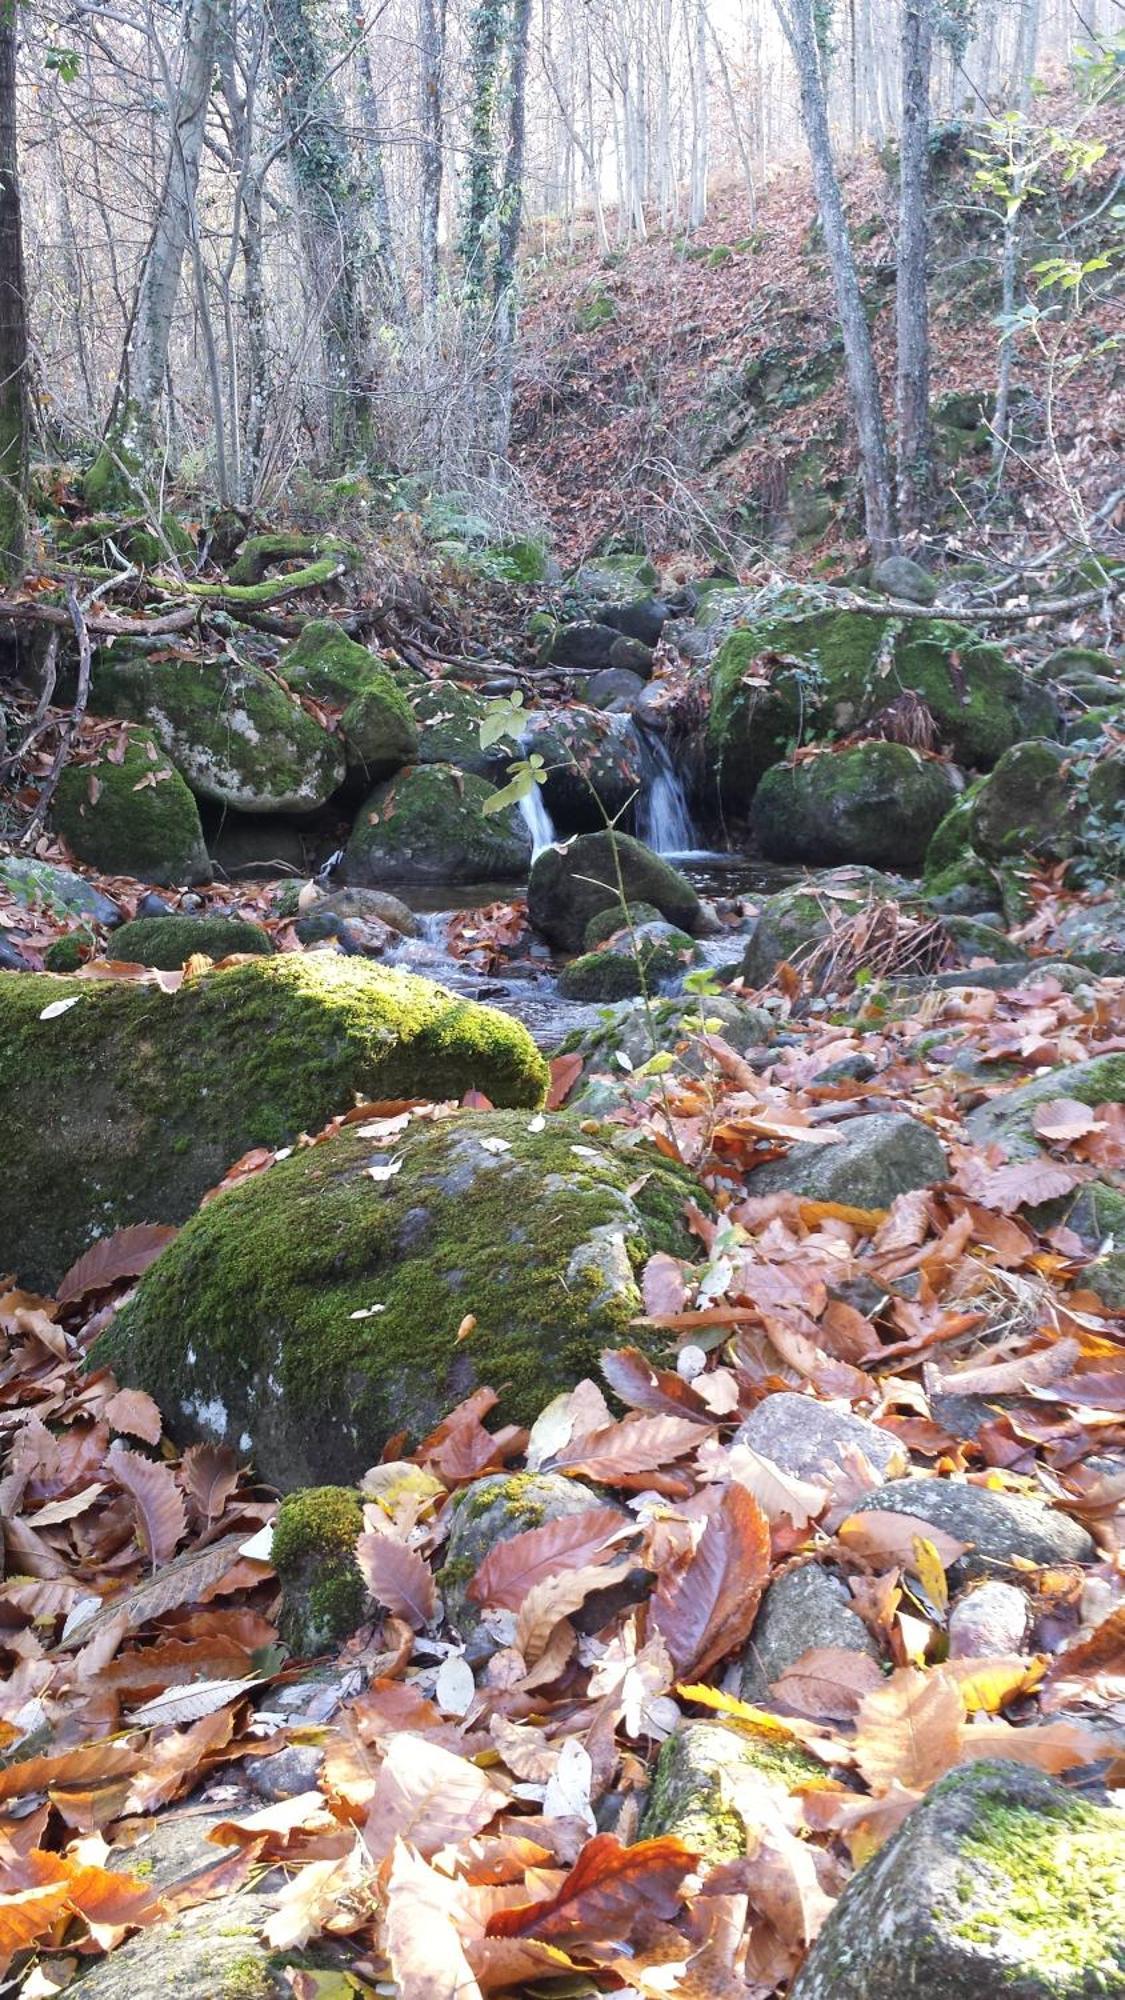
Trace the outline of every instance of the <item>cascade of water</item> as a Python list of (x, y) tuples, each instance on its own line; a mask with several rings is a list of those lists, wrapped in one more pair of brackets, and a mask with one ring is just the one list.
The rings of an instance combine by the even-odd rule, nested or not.
[(544, 800), (542, 787), (534, 783), (528, 792), (519, 802), (519, 810), (531, 837), (533, 859), (547, 847), (555, 843), (558, 836)]
[(637, 723), (637, 731), (642, 755), (642, 785), (636, 808), (638, 836), (658, 854), (685, 854), (696, 850), (698, 841), (688, 805), (683, 779), (674, 764), (664, 736)]

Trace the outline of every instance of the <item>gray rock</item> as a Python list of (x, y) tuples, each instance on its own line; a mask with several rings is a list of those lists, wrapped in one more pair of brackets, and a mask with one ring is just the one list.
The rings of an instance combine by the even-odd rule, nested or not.
[(2, 933), (0, 933), (0, 970), (22, 972), (34, 970), (29, 960), (22, 954), (14, 943)]
[(469, 1585), (491, 1547), (547, 1522), (577, 1514), (603, 1504), (589, 1488), (560, 1474), (511, 1475), (499, 1474), (478, 1480), (460, 1491), (451, 1507), (451, 1526), (440, 1583), (447, 1613), (456, 1628), (465, 1633), (477, 1625), (481, 1612), (468, 1595)]
[(68, 914), (89, 917), (94, 924), (108, 928), (121, 922), (121, 911), (116, 904), (76, 871), (57, 865), (26, 857), (0, 856), (0, 886), (29, 907), (54, 905)]
[(1056, 1564), (1093, 1562), (1097, 1549), (1087, 1531), (1065, 1514), (1039, 1502), (935, 1477), (896, 1480), (859, 1501), (856, 1512), (878, 1509), (908, 1515), (943, 1530), (970, 1547), (948, 1572), (954, 1587), (977, 1576), (1003, 1575), (1012, 1570), (1015, 1558), (1044, 1567)]
[(877, 589), (892, 597), (922, 605), (932, 605), (938, 593), (938, 586), (934, 578), (918, 563), (903, 555), (892, 555), (879, 562), (873, 570), (873, 582)]
[(753, 831), (767, 859), (827, 865), (855, 862), (879, 868), (911, 868), (922, 864), (931, 837), (954, 802), (953, 786), (946, 766), (935, 759), (923, 759), (902, 743), (868, 739), (853, 746), (798, 762), (775, 764), (765, 772), (753, 796), (750, 815)]
[(746, 982), (755, 988), (768, 985), (781, 962), (789, 961), (799, 965), (829, 934), (833, 927), (858, 913), (868, 900), (903, 902), (909, 893), (903, 881), (867, 868), (836, 869), (791, 884), (763, 900), (753, 932), (745, 948), (742, 970)]
[(1125, 1309), (1125, 1193), (1102, 1182), (1093, 1182), (1083, 1188), (1067, 1216), (1067, 1225), (1079, 1235), (1096, 1254), (1084, 1274), (1084, 1280), (1100, 1297), (1104, 1305), (1114, 1311)]
[(856, 1447), (883, 1478), (896, 1478), (905, 1472), (909, 1459), (899, 1440), (869, 1421), (811, 1397), (786, 1391), (769, 1395), (740, 1426), (735, 1438), (799, 1478), (815, 1479), (837, 1473), (845, 1463), (844, 1449)]
[(324, 1756), (324, 1746), (291, 1744), (274, 1755), (247, 1759), (241, 1768), (245, 1781), (259, 1797), (271, 1801), (278, 1801), (297, 1796), (307, 1790), (315, 1789), (318, 1772)]
[(825, 1767), (796, 1745), (740, 1732), (718, 1722), (687, 1722), (666, 1739), (659, 1754), (641, 1834), (644, 1839), (674, 1834), (701, 1857), (704, 1867), (745, 1855), (749, 1825), (731, 1802), (730, 1786), (742, 1772), (775, 1783), (783, 1790), (826, 1781)]
[(163, 897), (149, 890), (138, 902), (135, 915), (137, 919), (147, 919), (173, 915), (172, 907)]
[(1029, 1604), (1024, 1592), (1015, 1585), (997, 1579), (986, 1581), (966, 1591), (951, 1608), (948, 1626), (950, 1658), (972, 1658), (1023, 1654), (1029, 1622)]
[(641, 842), (626, 835), (606, 831), (580, 835), (563, 847), (549, 846), (534, 858), (528, 886), (529, 913), (533, 925), (553, 944), (566, 951), (580, 951), (591, 917), (621, 902), (651, 904), (670, 922), (694, 936), (702, 919), (702, 906), (695, 890), (683, 875)]
[(867, 1115), (842, 1122), (838, 1128), (843, 1135), (841, 1143), (822, 1147), (794, 1145), (787, 1157), (770, 1162), (752, 1173), (747, 1184), (752, 1196), (791, 1191), (807, 1199), (840, 1201), (863, 1208), (888, 1208), (898, 1194), (938, 1184), (947, 1178), (949, 1168), (946, 1152), (934, 1134), (908, 1113), (887, 1112)]
[(366, 922), (375, 919), (403, 936), (415, 938), (421, 935), (421, 927), (416, 916), (402, 900), (388, 892), (372, 888), (357, 887), (336, 890), (319, 898), (312, 907), (316, 913), (329, 912), (349, 921)]
[(770, 1705), (772, 1685), (810, 1649), (838, 1647), (877, 1660), (880, 1656), (874, 1638), (854, 1609), (845, 1583), (837, 1573), (813, 1561), (782, 1574), (768, 1586), (741, 1662), (741, 1698), (759, 1705)]
[(629, 668), (605, 668), (592, 675), (585, 688), (585, 700), (595, 709), (604, 710), (623, 703), (630, 711), (642, 696), (646, 685), (643, 679)]
[(669, 607), (663, 600), (649, 595), (624, 603), (604, 605), (599, 614), (602, 623), (649, 648), (655, 647), (660, 638), (669, 614)]
[(934, 1787), (890, 1841), (854, 1876), (818, 1938), (791, 1990), (791, 2000), (904, 2000), (907, 1995), (943, 2000), (1094, 2000), (1094, 1995), (1125, 1995), (1125, 1905), (1120, 1894), (1125, 1862), (1125, 1813), (1071, 1793), (1053, 1779), (1014, 1764), (981, 1762), (953, 1772)]
[(1041, 1104), (1059, 1098), (1071, 1098), (1092, 1107), (1104, 1102), (1125, 1103), (1125, 1053), (1117, 1052), (1049, 1071), (986, 1102), (971, 1113), (966, 1121), (971, 1138), (980, 1145), (998, 1144), (1009, 1160), (1026, 1160), (1042, 1156), (1043, 1150), (1032, 1128), (1035, 1111)]
[[(580, 620), (558, 627), (552, 636), (548, 656), (551, 664), (561, 667), (580, 669), (593, 672), (617, 663), (611, 658), (613, 649), (621, 635), (612, 626), (592, 620)], [(629, 665), (627, 661), (619, 664)]]

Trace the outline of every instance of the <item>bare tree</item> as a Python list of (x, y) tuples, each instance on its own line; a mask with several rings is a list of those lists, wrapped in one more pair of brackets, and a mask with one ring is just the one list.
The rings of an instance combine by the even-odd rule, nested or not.
[(803, 124), (809, 149), (818, 206), (825, 237), (841, 325), (853, 415), (859, 445), (867, 538), (876, 560), (894, 548), (895, 540), (889, 462), (879, 380), (831, 144), (821, 50), (817, 40), (815, 0), (774, 0), (796, 66)]
[(933, 0), (903, 0), (899, 226), (896, 287), (897, 365), (896, 391), (897, 437), (896, 483), (899, 527), (903, 533), (916, 533), (923, 523), (932, 484), (930, 401), (930, 351), (927, 286), (930, 89), (934, 29)]
[(2, 0), (0, 7), (0, 573), (7, 582), (17, 581), (22, 572), (25, 548), (25, 511), (28, 429), (27, 390), (28, 329), (24, 277), (16, 116), (16, 50), (17, 30), (15, 0)]

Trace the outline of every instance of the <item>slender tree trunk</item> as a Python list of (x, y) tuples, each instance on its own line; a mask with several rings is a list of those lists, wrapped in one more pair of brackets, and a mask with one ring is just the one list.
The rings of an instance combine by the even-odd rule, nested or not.
[(17, 22), (14, 0), (2, 0), (0, 7), (0, 577), (9, 584), (19, 582), (25, 559), (28, 426), (27, 377), (28, 343), (17, 148), (16, 85)]
[(859, 445), (867, 538), (875, 560), (894, 549), (895, 542), (889, 463), (879, 381), (831, 145), (824, 82), (814, 23), (813, 0), (777, 0), (778, 14), (796, 64), (803, 121), (840, 318), (853, 416)]
[(993, 419), (992, 465), (995, 473), (1001, 473), (1011, 439), (1011, 378), (1014, 336), (1011, 331), (1020, 261), (1023, 205), (1026, 180), (1025, 158), (1032, 85), (1038, 45), (1040, 0), (1021, 0), (1016, 58), (1019, 89), (1019, 126), (1015, 134), (1011, 194), (1005, 217), (1002, 263), (1001, 318), (1003, 322), (996, 396)]
[(421, 131), (420, 276), (423, 330), (428, 341), (433, 339), (436, 329), (439, 288), (439, 230), (443, 173), (444, 79), (446, 19), (446, 0), (418, 0), (418, 13), (421, 68)]
[(689, 222), (689, 229), (695, 230), (704, 223), (707, 211), (709, 132), (708, 128), (709, 88), (707, 59), (708, 22), (706, 0), (696, 0), (694, 14), (694, 43), (692, 69), (692, 102), (693, 106)]
[(493, 284), (494, 308), (492, 411), (492, 447), (500, 465), (507, 460), (511, 425), (514, 355), (518, 310), (518, 254), (523, 212), (526, 121), (526, 80), (531, 9), (531, 0), (513, 0), (511, 31), (510, 70), (507, 89), (508, 135), (500, 206), (496, 261)]
[(196, 230), (196, 196), (218, 34), (217, 0), (189, 0), (178, 76), (175, 85), (164, 183), (138, 286), (132, 330), (123, 366), (124, 394), (119, 403), (116, 443), (126, 463), (136, 463), (145, 479), (152, 471), (173, 321), (179, 296), (184, 256)]
[(363, 183), (375, 283), (377, 311), (393, 326), (404, 328), (406, 320), (406, 299), (394, 243), (390, 203), (383, 157), (382, 124), (378, 95), (365, 30), (364, 0), (352, 0), (352, 26), (357, 39), (357, 83), (363, 127)]
[(729, 64), (724, 46), (712, 23), (709, 24), (712, 46), (715, 52), (727, 110), (738, 151), (747, 193), (749, 222), (753, 230), (757, 222), (757, 199), (753, 165), (732, 82)]
[(896, 299), (897, 337), (897, 497), (899, 529), (914, 535), (923, 526), (932, 489), (932, 464), (929, 398), (930, 357), (927, 288), (930, 81), (933, 41), (933, 0), (904, 0), (902, 20), (902, 100), (900, 136), (900, 188)]

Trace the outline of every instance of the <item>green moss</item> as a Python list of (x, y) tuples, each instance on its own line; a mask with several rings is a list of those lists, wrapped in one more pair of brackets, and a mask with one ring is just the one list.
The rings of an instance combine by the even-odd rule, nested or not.
[(80, 932), (73, 932), (54, 941), (48, 948), (44, 957), (45, 968), (49, 973), (68, 974), (77, 970), (87, 954), (83, 947), (89, 943), (89, 937)]
[(149, 731), (130, 730), (123, 760), (118, 763), (105, 756), (86, 764), (68, 766), (61, 775), (52, 806), (52, 823), (78, 859), (109, 874), (126, 874), (157, 884), (191, 884), (210, 881), (211, 871), (196, 803), (185, 783)]
[(660, 912), (652, 904), (636, 903), (628, 907), (628, 916), (618, 907), (610, 907), (597, 913), (587, 925), (583, 942), (586, 952), (592, 952), (631, 924), (634, 930), (642, 924), (660, 920)]
[(933, 834), (926, 853), (925, 868), (927, 887), (944, 871), (965, 864), (971, 857), (972, 814), (974, 802), (984, 781), (979, 780), (960, 794)]
[[(348, 544), (330, 536), (316, 536), (295, 532), (262, 534), (249, 537), (242, 543), (236, 560), (229, 572), (229, 585), (236, 586), (236, 593), (223, 585), (217, 594), (234, 595), (243, 588), (261, 586), (269, 570), (282, 562), (304, 562), (304, 567), (297, 575), (305, 575), (315, 568), (329, 574), (341, 564), (351, 568), (359, 560), (358, 552)], [(298, 578), (292, 576), (279, 580), (291, 586)]]
[[(968, 1941), (1000, 1949), (1007, 1962), (1034, 1967), (1039, 1978), (1058, 1982), (1063, 1991), (1114, 1991), (1125, 1978), (1125, 1947), (1121, 1935), (1106, 1935), (1106, 1919), (1118, 1907), (1125, 1870), (1125, 1814), (1075, 1798), (1048, 1811), (990, 1802), (983, 1804), (976, 1823), (960, 1852), (972, 1898), (986, 1905), (954, 1927), (957, 1935)], [(1080, 1975), (1083, 1983), (1075, 1990), (1074, 1975)]]
[(276, 1989), (262, 1958), (249, 1951), (245, 1956), (232, 1961), (221, 1971), (217, 2000), (273, 2000)]
[(640, 1837), (674, 1834), (711, 1866), (746, 1854), (748, 1825), (732, 1803), (732, 1787), (742, 1772), (754, 1774), (782, 1790), (837, 1788), (826, 1767), (798, 1746), (749, 1730), (716, 1723), (691, 1722), (683, 1725), (661, 1746)]
[(922, 864), (931, 837), (947, 810), (953, 791), (946, 766), (936, 759), (924, 758), (898, 742), (867, 741), (846, 749), (771, 768), (763, 777), (753, 799), (752, 824), (762, 850), (770, 859), (820, 864), (855, 863), (907, 870)]
[(419, 764), (378, 786), (360, 809), (347, 850), (346, 865), (349, 882), (382, 886), (426, 880), (453, 882), (521, 879), (530, 863), (530, 840), (515, 809), (489, 817), (483, 809), (495, 788), (484, 779), (441, 764)]
[(661, 924), (661, 935), (637, 933), (636, 944), (628, 934), (619, 948), (602, 949), (579, 956), (563, 968), (558, 981), (560, 995), (569, 1000), (610, 1002), (635, 996), (659, 986), (686, 970), (693, 956), (693, 942), (686, 934), (673, 930), (669, 934)]
[(1067, 754), (1060, 745), (1044, 740), (1021, 742), (1006, 753), (971, 803), (971, 834), (973, 847), (986, 860), (1001, 861), (1024, 853), (1049, 862), (1067, 858), (1076, 848), (1076, 832), (1071, 822), (1065, 769)]
[(114, 549), (120, 551), (128, 561), (150, 569), (167, 560), (170, 555), (182, 556), (194, 553), (194, 542), (175, 516), (165, 512), (160, 518), (158, 527), (144, 518), (97, 517), (59, 527), (56, 531), (56, 543), (61, 551), (84, 554), (99, 562), (114, 560)]
[[(236, 918), (221, 916), (169, 916), (135, 919), (113, 933), (112, 955), (115, 959), (167, 970), (178, 970), (193, 954), (202, 953), (217, 961), (236, 953), (269, 956), (274, 951), (271, 937), (261, 926)], [(64, 970), (62, 966), (50, 966), (48, 970)]]
[(340, 745), (273, 679), (249, 661), (131, 658), (119, 649), (101, 650), (95, 667), (90, 712), (145, 721), (197, 796), (221, 805), (254, 812), (311, 812), (326, 803), (345, 777), (344, 755)]
[(542, 1524), (545, 1510), (541, 1500), (535, 1497), (538, 1489), (537, 1475), (530, 1473), (516, 1473), (502, 1478), (477, 1482), (474, 1486), (462, 1489), (453, 1502), (457, 1512), (469, 1520), (477, 1519), (500, 1503), (509, 1517), (516, 1521), (521, 1532)]
[(282, 1586), (283, 1602), (279, 1631), (285, 1644), (298, 1656), (319, 1652), (351, 1635), (362, 1620), (367, 1599), (366, 1585), (355, 1561), (355, 1544), (363, 1529), (363, 1509), (356, 1491), (343, 1487), (329, 1486), (298, 1491), (283, 1500), (274, 1528), (271, 1558)]
[[(250, 1146), (284, 1146), (352, 1105), (355, 1097), (457, 1097), (474, 1085), (495, 1103), (537, 1105), (545, 1092), (547, 1068), (522, 1025), (398, 970), (334, 956), (286, 954), (207, 974), (170, 994), (133, 982), (63, 981), (44, 975), (0, 974), (0, 1094), (8, 1109), (8, 1144), (0, 1152), (0, 1264), (38, 1283), (58, 1278), (95, 1237), (131, 1221), (180, 1221)], [(44, 1022), (40, 1017), (47, 1004), (72, 998), (81, 1003)]]
[[(196, 1215), (153, 1268), (99, 1346), (98, 1361), (114, 1366), (122, 1381), (147, 1385), (174, 1423), (254, 1440), (260, 1471), (283, 1484), (312, 1483), (327, 1470), (358, 1478), (395, 1430), (419, 1436), (477, 1383), (497, 1388), (504, 1416), (530, 1423), (553, 1392), (595, 1372), (605, 1342), (629, 1337), (639, 1298), (630, 1274), (655, 1247), (688, 1249), (681, 1218), (685, 1197), (699, 1188), (653, 1153), (591, 1146), (577, 1121), (555, 1116), (540, 1133), (514, 1113), (469, 1114), (415, 1128), (385, 1151), (354, 1127), (232, 1189)], [(456, 1329), (469, 1312), (477, 1319), (471, 1337), (458, 1343)]]
[(345, 704), (370, 687), (388, 685), (397, 694), (398, 690), (378, 656), (353, 640), (331, 619), (307, 621), (298, 639), (286, 648), (279, 662), (279, 672), (291, 686), (315, 697)]
[(579, 330), (589, 332), (617, 319), (617, 307), (613, 298), (604, 291), (598, 290), (581, 304), (576, 313), (576, 324)]

